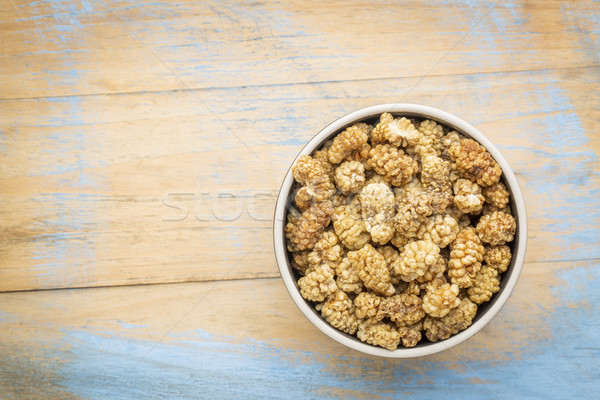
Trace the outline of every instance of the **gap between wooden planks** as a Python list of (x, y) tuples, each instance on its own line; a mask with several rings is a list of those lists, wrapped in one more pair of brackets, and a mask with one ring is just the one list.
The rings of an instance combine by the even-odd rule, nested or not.
[[(253, 88), (265, 88), (287, 86), (316, 85), (342, 83), (384, 81), (389, 81), (401, 79), (412, 79), (417, 80), (423, 78), (435, 78), (457, 76), (480, 76), (482, 72), (462, 73), (458, 72), (446, 74), (431, 73), (426, 75), (404, 76), (372, 78), (340, 79), (324, 81), (316, 81), (302, 82), (253, 84), (240, 86), (225, 86), (189, 87), (178, 89), (146, 90), (140, 91), (125, 91), (105, 93), (98, 92), (77, 94), (61, 95), (54, 95), (31, 97), (0, 97), (0, 102), (10, 101), (31, 100), (48, 100), (61, 98), (78, 97), (90, 97), (102, 95), (106, 95), (117, 96), (122, 95), (153, 94), (187, 92), (197, 92), (199, 93), (217, 90)], [(516, 69), (489, 71), (484, 74), (521, 73), (532, 73), (550, 71), (559, 72), (564, 71), (584, 69), (595, 69), (600, 68), (600, 64), (585, 65), (569, 67)]]

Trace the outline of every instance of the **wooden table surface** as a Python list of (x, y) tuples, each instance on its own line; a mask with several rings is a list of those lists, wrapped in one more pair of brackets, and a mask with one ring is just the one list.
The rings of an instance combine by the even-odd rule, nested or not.
[[(255, 1), (2, 0), (0, 10), (0, 388), (1, 399), (380, 398), (544, 399), (597, 398), (600, 387), (600, 5), (597, 1), (446, 0), (387, 2)], [(528, 251), (522, 276), (508, 304), (482, 332), (451, 350), (421, 359), (385, 360), (356, 353), (329, 339), (304, 318), (288, 295), (279, 276), (271, 243), (271, 216), (280, 182), (302, 145), (329, 122), (360, 107), (387, 102), (419, 102), (446, 110), (472, 123), (497, 144), (513, 168), (524, 193), (529, 219)]]

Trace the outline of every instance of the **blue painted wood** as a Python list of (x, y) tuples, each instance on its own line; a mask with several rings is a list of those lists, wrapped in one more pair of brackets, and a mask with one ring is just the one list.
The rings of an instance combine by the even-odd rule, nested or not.
[[(556, 282), (550, 289), (555, 301), (554, 307), (542, 302), (541, 307), (519, 312), (519, 306), (511, 303), (500, 316), (500, 320), (466, 343), (436, 356), (405, 360), (384, 360), (366, 356), (328, 342), (317, 332), (310, 333), (326, 346), (304, 342), (307, 348), (291, 347), (287, 338), (275, 339), (212, 334), (201, 328), (187, 330), (174, 326), (164, 337), (159, 332), (170, 327), (158, 325), (154, 318), (147, 318), (145, 325), (118, 319), (112, 328), (100, 328), (91, 320), (79, 327), (52, 327), (49, 320), (38, 326), (32, 321), (27, 322), (33, 328), (61, 332), (58, 338), (43, 339), (36, 347), (34, 358), (29, 352), (30, 338), (10, 350), (11, 358), (0, 362), (2, 377), (8, 377), (8, 368), (31, 370), (30, 374), (47, 377), (36, 382), (40, 390), (60, 390), (84, 399), (222, 398), (226, 399), (247, 398), (386, 398), (433, 399), (441, 397), (473, 399), (486, 398), (561, 399), (575, 397), (593, 399), (600, 386), (600, 373), (597, 368), (600, 319), (600, 262), (579, 262), (576, 269), (560, 269), (555, 274)], [(473, 345), (482, 336), (493, 334), (493, 329), (500, 329), (497, 345), (489, 344), (486, 351)], [(15, 324), (21, 316), (5, 312), (0, 315), (2, 324)], [(135, 312), (115, 309), (116, 318), (135, 318)], [(16, 302), (26, 300), (25, 295), (2, 294), (0, 300), (9, 298)], [(537, 332), (527, 328), (534, 323), (526, 318), (538, 319), (543, 329)], [(101, 304), (107, 304), (109, 295), (96, 292), (93, 296)], [(5, 389), (18, 387), (24, 382), (4, 380)], [(68, 306), (62, 298), (61, 303), (76, 312), (79, 319), (82, 311), (78, 307)], [(18, 392), (2, 391), (6, 398), (18, 398)], [(218, 290), (231, 294), (230, 284), (222, 284)], [(112, 289), (117, 298), (126, 295), (125, 289)], [(198, 320), (198, 326), (213, 329), (208, 321)], [(157, 329), (154, 340), (140, 338)], [(247, 329), (251, 321), (240, 319), (240, 328)], [(270, 279), (264, 284), (280, 286), (278, 280)], [(139, 309), (146, 313), (154, 308), (150, 304)], [(155, 287), (156, 292), (168, 293), (168, 288)], [(199, 307), (193, 316), (206, 315)], [(293, 327), (308, 321), (301, 321), (289, 323)], [(284, 323), (285, 314), (275, 320)], [(287, 313), (292, 309), (287, 307), (279, 312)], [(236, 317), (225, 314), (220, 319)], [(524, 319), (514, 322), (515, 315)], [(232, 312), (227, 306), (222, 312)], [(501, 342), (511, 347), (502, 348)], [(514, 331), (508, 329), (512, 322)]]

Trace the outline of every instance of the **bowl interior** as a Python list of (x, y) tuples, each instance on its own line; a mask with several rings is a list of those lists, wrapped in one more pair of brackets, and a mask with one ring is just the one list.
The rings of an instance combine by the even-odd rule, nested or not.
[[(327, 134), (322, 136), (318, 135), (306, 145), (300, 154), (311, 154), (320, 148), (328, 140), (334, 137), (347, 127), (359, 122), (364, 122), (372, 125), (376, 124), (382, 112), (388, 111), (395, 115), (433, 120), (481, 143), (501, 166), (503, 171), (501, 179), (510, 193), (510, 205), (518, 227), (511, 245), (512, 259), (507, 271), (502, 274), (499, 292), (493, 295), (490, 301), (478, 306), (478, 311), (470, 327), (446, 340), (438, 342), (429, 342), (425, 336), (417, 346), (410, 348), (400, 348), (391, 352), (362, 342), (358, 338), (331, 327), (314, 308), (314, 304), (300, 297), (297, 280), (301, 277), (291, 265), (290, 254), (285, 247), (285, 236), (283, 228), (287, 217), (287, 213), (293, 202), (293, 180), (279, 195), (285, 208), (281, 228), (273, 234), (279, 236), (284, 248), (275, 249), (283, 252), (285, 265), (279, 265), (283, 277), (287, 273), (293, 282), (293, 289), (289, 287), (289, 281), (285, 283), (288, 290), (305, 315), (314, 323), (320, 321), (316, 326), (329, 336), (357, 350), (386, 357), (410, 357), (431, 354), (448, 348), (465, 340), (483, 328), (503, 306), (515, 285), (521, 270), (524, 258), (526, 235), (521, 236), (526, 230), (525, 214), (522, 196), (515, 177), (507, 162), (492, 143), (473, 127), (451, 115), (422, 105), (425, 111), (400, 109), (400, 110), (385, 109), (381, 112), (381, 106), (373, 111), (333, 129)], [(291, 166), (285, 178), (289, 180), (291, 173)], [(307, 306), (303, 308), (297, 298)], [(323, 133), (335, 123), (323, 129)], [(461, 123), (452, 123), (454, 118)], [(395, 109), (403, 105), (394, 105)]]

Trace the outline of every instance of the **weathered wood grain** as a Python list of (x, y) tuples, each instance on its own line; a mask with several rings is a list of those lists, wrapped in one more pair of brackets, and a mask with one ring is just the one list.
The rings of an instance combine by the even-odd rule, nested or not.
[(2, 98), (14, 98), (181, 89), (185, 87), (203, 88), (421, 76), (427, 72), (441, 75), (598, 65), (597, 37), (599, 29), (592, 17), (599, 10), (593, 1), (564, 2), (558, 1), (426, 1), (366, 3), (326, 2), (200, 2), (188, 0), (174, 3), (106, 0), (102, 2), (78, 1), (27, 2), (23, 0), (12, 0), (2, 11), (0, 26), (2, 49), (0, 56)]
[[(597, 282), (600, 278), (598, 262), (529, 264), (507, 306), (482, 332), (452, 350), (420, 359), (386, 361), (351, 351), (321, 334), (296, 308), (279, 279), (244, 280), (186, 284), (0, 294), (3, 311), (0, 315), (0, 372), (3, 398), (33, 399), (38, 398), (128, 399), (171, 398), (277, 398), (285, 392), (293, 398), (398, 398), (431, 398), (446, 390), (465, 398), (559, 397), (577, 393), (582, 398), (591, 398), (599, 381), (593, 339), (599, 326)], [(577, 376), (568, 372), (578, 369)]]
[[(282, 177), (302, 145), (329, 121), (360, 107), (399, 100), (417, 80), (403, 79), (186, 91), (0, 101), (0, 129), (3, 138), (0, 156), (1, 226), (0, 290), (99, 286), (277, 276), (271, 245), (272, 208)], [(596, 193), (600, 188), (598, 153), (598, 67), (564, 70), (429, 77), (419, 82), (404, 100), (434, 106), (453, 112), (480, 128), (500, 148), (517, 173), (528, 205), (530, 230), (528, 261), (543, 261), (600, 258), (598, 247), (600, 218)], [(202, 101), (217, 115), (207, 110)]]
[[(6, 0), (0, 8), (0, 293), (0, 311), (0, 398), (4, 399), (315, 398), (515, 399), (593, 398), (600, 389), (597, 364), (600, 299), (600, 134), (600, 7), (596, 1), (439, 0), (390, 2), (244, 1)], [(529, 219), (529, 245), (524, 270), (514, 293), (501, 313), (479, 334), (452, 350), (421, 359), (388, 362), (350, 351), (319, 332), (298, 312), (278, 277), (271, 247), (271, 213), (282, 176), (303, 144), (332, 120), (359, 107), (401, 101), (421, 103), (447, 110), (474, 124), (498, 146), (514, 169), (524, 193)]]

